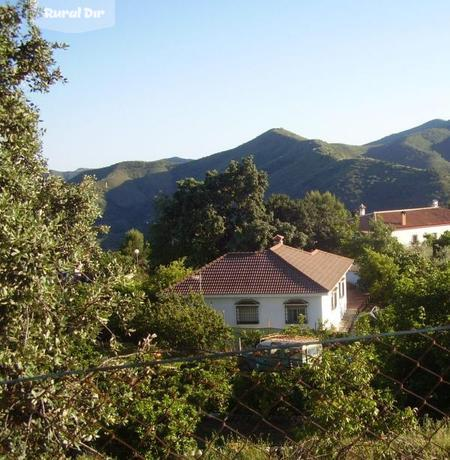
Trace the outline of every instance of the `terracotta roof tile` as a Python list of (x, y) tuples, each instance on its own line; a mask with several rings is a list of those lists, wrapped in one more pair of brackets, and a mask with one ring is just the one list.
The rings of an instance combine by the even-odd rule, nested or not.
[(311, 252), (301, 250), (285, 245), (276, 245), (270, 249), (293, 266), (296, 269), (312, 279), (329, 291), (336, 285), (343, 275), (353, 265), (353, 260), (351, 259), (317, 249)]
[(257, 252), (228, 253), (199, 270), (196, 274), (177, 284), (174, 288), (177, 293), (202, 292), (206, 295), (231, 295), (236, 294), (243, 295), (266, 294), (309, 294), (327, 292), (336, 284), (352, 264), (353, 260), (320, 251), (310, 253), (279, 244), (268, 250)]
[[(378, 211), (375, 213), (368, 214), (360, 218), (360, 228), (363, 232), (369, 230), (369, 221), (375, 218), (374, 214), (376, 214), (376, 219), (380, 219), (382, 220), (396, 229), (407, 228), (416, 228), (440, 225), (450, 225), (450, 209), (437, 207), (430, 207), (426, 208), (411, 209), (387, 211)], [(402, 212), (406, 212), (406, 225), (402, 225)]]

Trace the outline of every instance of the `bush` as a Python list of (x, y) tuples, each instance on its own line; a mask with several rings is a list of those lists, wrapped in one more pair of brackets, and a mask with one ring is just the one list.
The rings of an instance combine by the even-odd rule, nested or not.
[(222, 315), (206, 304), (203, 297), (197, 293), (183, 296), (172, 293), (164, 293), (156, 303), (148, 303), (135, 319), (135, 328), (141, 338), (153, 333), (157, 334), (157, 343), (161, 347), (186, 353), (213, 350), (222, 350), (230, 344), (232, 339), (232, 331), (225, 323)]

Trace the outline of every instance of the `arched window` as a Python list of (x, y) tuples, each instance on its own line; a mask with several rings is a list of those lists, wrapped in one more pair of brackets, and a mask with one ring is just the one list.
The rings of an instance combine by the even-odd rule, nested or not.
[(259, 324), (259, 302), (254, 300), (246, 299), (239, 301), (235, 304), (236, 308), (236, 324)]
[(300, 315), (301, 315), (304, 320), (305, 325), (308, 321), (307, 312), (308, 303), (301, 299), (293, 299), (285, 302), (285, 320), (286, 324), (298, 324)]

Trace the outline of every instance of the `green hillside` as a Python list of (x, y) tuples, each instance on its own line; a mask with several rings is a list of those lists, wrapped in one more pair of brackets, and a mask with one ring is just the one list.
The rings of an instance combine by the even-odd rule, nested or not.
[[(94, 175), (99, 182), (104, 184), (106, 188), (114, 188), (120, 186), (126, 181), (138, 179), (142, 177), (167, 171), (177, 165), (191, 161), (175, 157), (172, 158), (164, 159), (150, 162), (142, 161), (126, 161), (102, 168), (94, 169), (83, 169), (77, 174), (72, 175), (71, 180), (77, 182), (81, 180), (84, 175)], [(67, 175), (71, 172), (66, 172), (61, 174)]]
[(379, 140), (366, 145), (367, 150), (365, 155), (372, 158), (424, 169), (435, 169), (441, 172), (450, 171), (450, 164), (448, 160), (450, 159), (450, 121), (438, 120), (433, 120), (418, 127), (399, 133), (391, 135)]
[(69, 181), (79, 175), (85, 171), (89, 171), (88, 170), (87, 168), (79, 168), (73, 171), (62, 171), (50, 170), (50, 173), (56, 176), (62, 177), (64, 180)]
[(416, 128), (389, 136), (364, 146), (354, 146), (342, 144), (331, 144), (318, 140), (307, 139), (283, 129), (273, 129), (238, 147), (193, 161), (174, 158), (152, 162), (123, 162), (104, 168), (84, 171), (69, 180), (78, 181), (86, 174), (95, 175), (99, 181), (99, 189), (103, 197), (104, 212), (103, 223), (111, 226), (111, 232), (104, 244), (108, 247), (116, 247), (124, 232), (133, 226), (145, 231), (153, 215), (153, 199), (159, 193), (173, 193), (176, 181), (188, 177), (203, 178), (207, 170), (223, 170), (231, 160), (253, 155), (257, 166), (268, 173), (270, 182), (269, 193), (285, 193), (293, 197), (302, 197), (308, 190), (315, 189), (334, 192), (350, 209), (355, 209), (362, 201), (371, 209), (384, 209), (427, 205), (434, 198), (446, 201), (450, 195), (450, 121), (434, 120)]

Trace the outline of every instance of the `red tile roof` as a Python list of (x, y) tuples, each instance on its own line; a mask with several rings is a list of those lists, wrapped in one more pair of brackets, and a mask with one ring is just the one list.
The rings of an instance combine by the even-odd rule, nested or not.
[(186, 294), (190, 292), (202, 292), (206, 295), (231, 295), (235, 294), (244, 295), (267, 294), (310, 294), (327, 292), (333, 288), (354, 262), (350, 259), (321, 251), (306, 252), (282, 244), (278, 244), (270, 249), (258, 252), (250, 252), (228, 253), (200, 269), (196, 274), (177, 284), (174, 288), (175, 292)]
[[(450, 209), (437, 207), (429, 207), (425, 208), (399, 210), (385, 211), (379, 211), (360, 217), (360, 228), (363, 232), (369, 230), (369, 221), (375, 219), (380, 219), (382, 220), (396, 229), (409, 228), (415, 228), (444, 225), (450, 225)], [(406, 212), (406, 225), (402, 225), (402, 212)]]
[(342, 256), (323, 251), (317, 249), (311, 252), (300, 250), (283, 244), (279, 244), (269, 249), (287, 262), (297, 270), (312, 279), (317, 283), (322, 286), (328, 291), (334, 287), (353, 264), (353, 260)]

